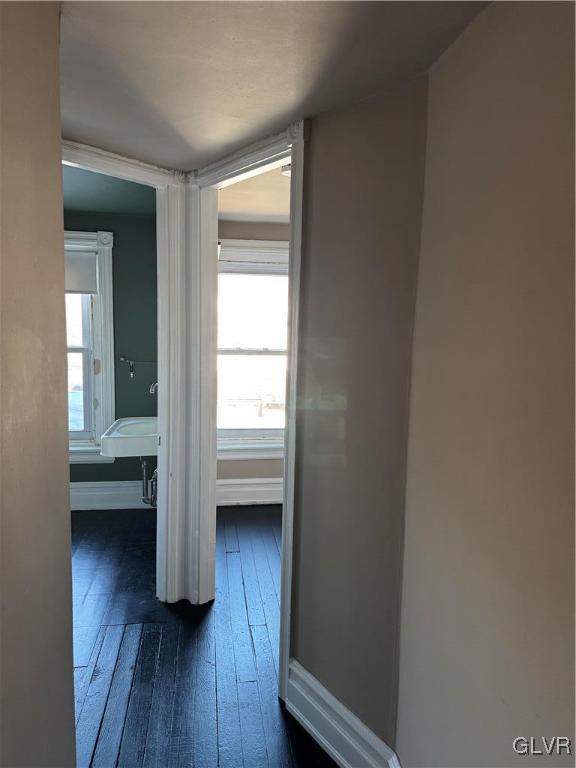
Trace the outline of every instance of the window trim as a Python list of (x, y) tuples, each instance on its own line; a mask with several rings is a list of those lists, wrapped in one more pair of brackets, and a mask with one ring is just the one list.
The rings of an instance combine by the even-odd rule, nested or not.
[[(288, 275), (289, 241), (274, 241), (222, 239), (219, 244), (218, 273), (229, 274)], [(238, 429), (236, 430), (217, 430), (217, 460), (255, 460), (284, 459), (284, 429), (258, 430)], [(284, 355), (288, 359), (288, 350), (251, 350), (244, 348), (231, 350), (217, 348), (217, 354), (249, 354)]]
[(87, 439), (69, 438), (69, 460), (71, 464), (84, 463), (112, 463), (116, 460), (112, 457), (105, 457), (100, 454), (100, 439), (102, 434), (115, 420), (114, 338), (113, 331), (113, 288), (112, 263), (113, 233), (104, 231), (90, 232), (65, 231), (65, 250), (79, 251), (77, 250), (95, 251), (97, 255), (98, 293), (91, 295), (92, 366), (93, 436)]

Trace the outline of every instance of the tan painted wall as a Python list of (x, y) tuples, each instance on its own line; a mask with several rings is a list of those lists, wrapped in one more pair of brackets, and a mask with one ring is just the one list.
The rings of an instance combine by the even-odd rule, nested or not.
[(285, 223), (267, 222), (256, 222), (225, 220), (219, 220), (218, 225), (218, 233), (220, 238), (237, 239), (285, 240), (289, 240), (289, 224)]
[(496, 3), (483, 13), (431, 70), (424, 216), (416, 318), (410, 425), (397, 749), (403, 768), (575, 764), (569, 760), (514, 757), (513, 737), (571, 735), (574, 721), (573, 327), (574, 246), (573, 237), (573, 14), (571, 4), (533, 3)]
[(295, 524), (295, 589), (291, 654), (373, 730), (391, 744), (394, 738), (397, 685), (400, 581), (408, 417), (409, 377), (423, 185), (426, 114), (426, 81), (422, 78), (352, 110), (325, 114), (311, 121), (306, 160), (299, 366)]
[(280, 459), (264, 459), (260, 460), (222, 460), (218, 461), (217, 474), (218, 479), (270, 478), (281, 478), (283, 475), (283, 461)]
[(0, 156), (2, 184), (0, 206), (0, 411), (0, 603), (0, 765), (69, 768), (75, 764), (71, 624), (70, 533), (68, 478), (64, 303), (64, 276), (58, 64), (59, 8), (57, 3), (0, 3)]

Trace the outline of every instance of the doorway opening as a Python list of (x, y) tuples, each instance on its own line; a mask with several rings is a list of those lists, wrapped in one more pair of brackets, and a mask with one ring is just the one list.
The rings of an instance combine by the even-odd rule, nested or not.
[[(156, 192), (151, 186), (64, 164), (63, 175), (69, 439), (72, 544), (74, 675), (78, 766), (133, 764), (131, 713), (138, 700), (134, 696), (127, 730), (114, 718), (112, 707), (121, 706), (126, 690), (115, 697), (121, 668), (145, 655), (158, 624), (163, 605), (156, 600), (156, 506), (149, 480), (142, 482), (143, 466), (153, 478), (158, 452), (158, 260)], [(116, 744), (115, 732), (127, 734)]]
[[(68, 411), (71, 499), (71, 509), (76, 510), (130, 507), (153, 502), (150, 479), (156, 470), (157, 440), (157, 391), (158, 387), (156, 195), (152, 187), (64, 165), (63, 171), (68, 387)], [(148, 476), (147, 483), (141, 483), (144, 466)]]
[[(260, 702), (275, 715), (275, 731), (285, 736), (280, 748), (290, 747), (283, 718), (277, 709), (279, 663), (283, 488), (288, 346), (290, 170), (289, 160), (281, 167), (261, 167), (258, 174), (227, 184), (218, 195), (217, 403), (217, 476), (216, 603), (225, 612), (230, 611), (237, 682), (240, 691), (250, 682)], [(281, 761), (282, 756), (269, 745), (270, 755)]]
[[(224, 203), (247, 180), (270, 173), (291, 160), (292, 136), (284, 135), (280, 153), (267, 146), (239, 172), (236, 159), (213, 173), (178, 174), (147, 167), (88, 148), (70, 148), (75, 165), (95, 164), (98, 172), (110, 175), (119, 166), (124, 179), (146, 176), (157, 194), (158, 262), (158, 392), (160, 496), (157, 521), (151, 509), (80, 511), (74, 529), (75, 584), (85, 596), (76, 602), (76, 686), (78, 765), (331, 765), (316, 745), (281, 708), (283, 668), (287, 667), (290, 581), (291, 547), (285, 543), (292, 529), (282, 517), (280, 501), (290, 510), (293, 469), (294, 365), (297, 318), (297, 262), (292, 257), (294, 237), (273, 238), (269, 229), (247, 238), (248, 221), (233, 208), (218, 211), (216, 189)], [(216, 316), (219, 273), (225, 294), (238, 301), (240, 283), (245, 312), (227, 302), (229, 338), (218, 343), (216, 323), (199, 322)], [(215, 449), (202, 452), (202, 441), (189, 440), (202, 420), (194, 405), (181, 409), (184, 382), (203, 385), (189, 396), (199, 398), (213, 432), (198, 430)], [(203, 480), (205, 489), (190, 506), (187, 474), (207, 466), (212, 455), (211, 476)], [(202, 537), (202, 520), (217, 529), (213, 553)], [(209, 373), (225, 358), (219, 399)], [(216, 572), (216, 600), (210, 603), (210, 569)], [(123, 354), (122, 369), (130, 378), (130, 354)], [(199, 573), (205, 569), (205, 590), (185, 586), (202, 583)], [(205, 302), (201, 281), (214, 288)], [(196, 604), (180, 600), (183, 586)], [(222, 404), (218, 440), (216, 400)], [(294, 178), (285, 175), (294, 200)], [(163, 382), (162, 354), (169, 363)], [(212, 495), (220, 510), (204, 502)], [(279, 308), (276, 319), (262, 320)]]
[[(296, 123), (283, 132), (194, 173), (195, 196), (198, 202), (199, 237), (193, 248), (200, 274), (211, 275), (206, 292), (201, 301), (203, 317), (212, 318), (218, 329), (217, 337), (200, 342), (201, 355), (209, 364), (217, 358), (220, 375), (217, 394), (211, 378), (198, 400), (215, 408), (212, 429), (200, 440), (199, 451), (205, 454), (212, 444), (219, 458), (235, 445), (244, 452), (245, 465), (252, 449), (260, 460), (274, 456), (283, 461), (279, 599), (280, 607), (278, 642), (272, 643), (278, 650), (278, 685), (274, 687), (282, 701), (286, 701), (290, 668), (290, 627), (294, 498), (296, 395), (304, 145), (304, 124)], [(236, 313), (221, 308), (216, 288), (219, 280), (226, 295), (242, 280), (247, 289), (236, 294), (258, 297), (257, 283), (270, 284), (267, 297), (276, 289), (275, 325), (257, 320), (263, 306), (256, 298), (251, 301), (244, 325), (232, 322)], [(207, 582), (214, 569), (210, 543), (211, 516), (206, 504), (200, 514), (198, 530), (200, 580)], [(258, 201), (261, 229), (255, 238), (248, 228), (252, 216), (235, 216), (249, 196)], [(268, 224), (288, 224), (287, 234), (265, 235), (263, 225), (268, 214)], [(248, 371), (265, 370), (264, 381), (250, 382)], [(281, 212), (270, 207), (279, 188), (284, 207)], [(222, 475), (219, 461), (208, 465), (205, 472)], [(282, 313), (282, 279), (287, 283), (287, 300)], [(217, 322), (219, 312), (224, 322)]]

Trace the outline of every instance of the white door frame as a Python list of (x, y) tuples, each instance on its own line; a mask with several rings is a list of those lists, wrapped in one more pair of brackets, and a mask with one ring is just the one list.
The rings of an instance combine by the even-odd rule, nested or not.
[(217, 190), (259, 173), (264, 167), (278, 167), (291, 160), (289, 272), (289, 323), (284, 476), (279, 665), (279, 696), (286, 699), (290, 652), (296, 415), (296, 397), (304, 155), (304, 122), (297, 122), (283, 132), (256, 143), (198, 171), (187, 173), (160, 168), (75, 142), (63, 141), (63, 163), (154, 187), (156, 192), (158, 279), (158, 411), (160, 442), (158, 460), (159, 480), (157, 551), (157, 597), (171, 603), (183, 598), (193, 603), (204, 603), (214, 599), (217, 459), (216, 451), (217, 269)]
[(187, 518), (187, 500), (188, 460), (186, 449), (188, 438), (184, 415), (189, 395), (187, 362), (187, 308), (186, 277), (188, 273), (186, 261), (186, 179), (184, 174), (150, 165), (85, 145), (64, 141), (62, 147), (62, 163), (153, 187), (156, 191), (158, 309), (158, 419), (160, 440), (158, 458), (159, 479), (157, 517), (157, 597), (170, 603), (184, 597), (198, 603), (197, 586), (193, 576), (189, 578), (181, 566), (184, 545), (181, 533)]
[[(215, 331), (216, 325), (217, 281), (217, 209), (215, 210), (215, 191), (259, 173), (265, 168), (282, 166), (289, 159), (291, 163), (289, 270), (289, 326), (284, 471), (280, 622), (279, 673), (279, 697), (285, 701), (290, 659), (290, 641), (294, 500), (296, 415), (296, 395), (298, 343), (304, 154), (304, 122), (299, 122), (290, 126), (286, 131), (256, 143), (194, 173), (190, 180), (201, 196), (211, 192), (214, 196), (200, 212), (201, 226), (194, 229), (199, 233), (200, 241), (192, 243), (193, 264), (201, 264), (209, 279), (201, 296), (202, 316)], [(201, 396), (206, 395), (201, 410), (212, 414), (213, 421), (209, 435), (204, 432), (199, 448), (201, 457), (208, 456), (211, 464), (204, 464), (206, 473), (212, 473), (209, 479), (203, 475), (204, 480), (215, 487), (217, 466), (215, 452), (216, 422), (216, 376), (210, 365), (215, 366), (216, 358), (216, 336), (198, 339), (201, 356), (212, 377), (212, 387), (207, 386)], [(213, 547), (211, 561), (208, 557), (199, 565), (204, 574), (199, 580), (206, 582), (214, 575)], [(203, 510), (205, 526), (212, 531), (215, 526), (215, 507)]]

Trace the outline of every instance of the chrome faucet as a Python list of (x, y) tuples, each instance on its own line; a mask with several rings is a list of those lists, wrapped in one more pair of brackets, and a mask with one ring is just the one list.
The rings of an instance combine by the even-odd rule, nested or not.
[(153, 382), (155, 383), (152, 383), (149, 389), (149, 394), (152, 395), (156, 394), (157, 392), (158, 386), (158, 382)]

